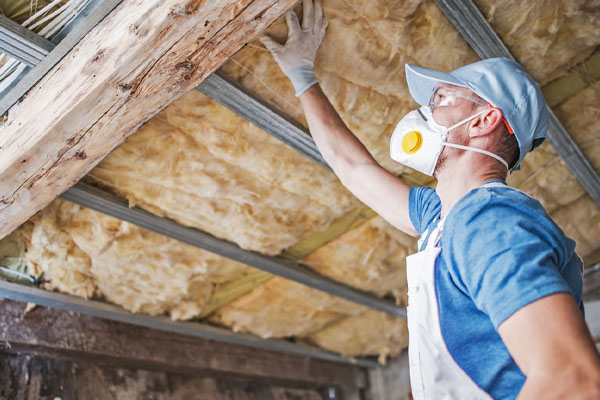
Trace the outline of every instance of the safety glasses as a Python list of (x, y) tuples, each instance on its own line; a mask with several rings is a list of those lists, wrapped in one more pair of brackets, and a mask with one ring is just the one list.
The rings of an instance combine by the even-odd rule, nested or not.
[[(457, 102), (457, 98), (462, 98), (479, 105), (493, 107), (492, 105), (477, 97), (469, 95), (463, 92), (441, 87), (436, 87), (433, 91), (432, 95), (429, 101), (429, 106), (432, 113), (437, 107), (454, 106)], [(507, 128), (510, 134), (514, 134), (514, 132), (504, 117), (502, 118), (503, 122)]]
[(488, 103), (478, 98), (459, 91), (438, 87), (436, 87), (433, 92), (429, 102), (429, 106), (432, 111), (439, 107), (452, 106), (456, 105), (457, 98), (462, 98), (479, 105), (488, 105)]

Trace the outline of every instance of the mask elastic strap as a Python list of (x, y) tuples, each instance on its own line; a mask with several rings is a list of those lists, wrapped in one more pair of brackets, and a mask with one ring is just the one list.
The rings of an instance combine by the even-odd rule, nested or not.
[(469, 121), (486, 112), (490, 110), (488, 110), (486, 109), (479, 112), (462, 120), (455, 124), (450, 127), (447, 128), (448, 132), (460, 126)]
[(497, 160), (503, 164), (507, 169), (508, 170), (509, 168), (508, 163), (503, 159), (497, 155), (493, 153), (489, 152), (485, 150), (473, 147), (460, 145), (451, 143), (443, 142), (442, 144), (448, 147), (450, 147), (477, 152), (482, 154), (487, 155)]

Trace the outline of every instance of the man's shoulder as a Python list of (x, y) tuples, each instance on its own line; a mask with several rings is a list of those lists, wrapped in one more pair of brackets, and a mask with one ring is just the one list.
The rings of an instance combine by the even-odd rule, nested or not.
[(467, 225), (478, 221), (485, 222), (485, 220), (496, 221), (508, 221), (513, 219), (524, 220), (532, 219), (539, 221), (544, 220), (551, 221), (551, 219), (539, 201), (517, 189), (512, 188), (508, 186), (502, 187), (481, 187), (473, 190), (463, 197), (453, 208), (448, 216), (448, 222), (450, 222)]
[(461, 248), (467, 241), (473, 245), (481, 247), (491, 246), (498, 249), (504, 246), (507, 250), (519, 242), (524, 242), (564, 249), (571, 247), (571, 240), (567, 238), (562, 230), (547, 213), (539, 201), (524, 193), (509, 187), (495, 187), (493, 188), (480, 188), (471, 192), (457, 203), (450, 212), (446, 221), (444, 230), (449, 234), (441, 238), (445, 244), (452, 245), (451, 241)]
[(440, 213), (441, 209), (441, 201), (434, 189), (427, 187), (412, 187), (409, 196), (409, 215), (413, 225), (419, 234), (422, 234), (432, 222), (436, 220)]

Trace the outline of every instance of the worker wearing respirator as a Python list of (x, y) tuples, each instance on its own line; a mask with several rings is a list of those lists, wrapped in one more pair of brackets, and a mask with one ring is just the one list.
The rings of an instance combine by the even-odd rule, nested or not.
[(293, 12), (286, 15), (289, 32), (286, 44), (281, 44), (266, 36), (261, 38), (293, 85), (304, 109), (311, 133), (322, 155), (347, 188), (394, 226), (414, 236), (420, 236), (417, 253), (407, 258), (409, 351), (411, 386), (415, 399), (466, 399), (519, 398), (600, 398), (600, 359), (583, 319), (582, 286), (582, 264), (574, 249), (575, 243), (566, 237), (537, 201), (504, 183), (508, 169), (519, 169), (524, 156), (544, 141), (548, 120), (546, 105), (538, 85), (517, 62), (506, 59), (488, 59), (446, 73), (406, 64), (407, 82), (411, 95), (422, 107), (401, 118), (392, 135), (390, 145), (390, 158), (439, 180), (436, 189), (409, 186), (380, 166), (347, 128), (323, 93), (312, 70), (317, 51), (327, 28), (327, 22), (318, 1), (304, 0), (302, 26)]

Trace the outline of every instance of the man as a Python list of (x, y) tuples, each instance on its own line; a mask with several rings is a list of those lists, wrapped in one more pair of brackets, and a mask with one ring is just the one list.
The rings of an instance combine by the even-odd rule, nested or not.
[(393, 133), (390, 149), (392, 158), (437, 178), (437, 188), (412, 188), (380, 166), (347, 128), (323, 93), (312, 70), (315, 56), (327, 26), (320, 3), (304, 0), (302, 27), (293, 13), (286, 15), (289, 33), (284, 46), (265, 36), (262, 40), (293, 84), (300, 99), (313, 137), (323, 156), (346, 187), (362, 201), (397, 228), (413, 236), (421, 236), (418, 253), (407, 258), (409, 297), (408, 313), (410, 374), (414, 398), (420, 399), (505, 399), (518, 397), (522, 399), (600, 399), (600, 359), (583, 318), (581, 261), (574, 251), (575, 245), (552, 221), (538, 202), (504, 183), (508, 169), (518, 169), (525, 155), (544, 140), (547, 124), (546, 105), (538, 86), (518, 63), (505, 59), (490, 59), (466, 66), (448, 74), (409, 65), (405, 66), (410, 94), (423, 107), (402, 119)]

